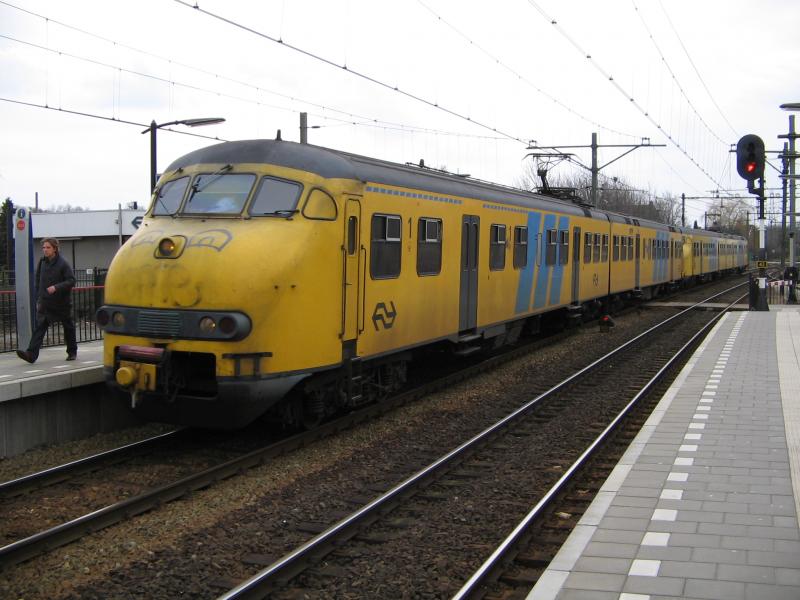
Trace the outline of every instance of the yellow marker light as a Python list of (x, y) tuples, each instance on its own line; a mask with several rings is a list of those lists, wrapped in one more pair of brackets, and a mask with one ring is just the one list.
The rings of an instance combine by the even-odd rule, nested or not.
[(213, 318), (206, 316), (201, 319), (199, 323), (200, 330), (204, 333), (208, 334), (213, 332), (216, 328), (216, 323)]
[(176, 245), (174, 241), (169, 238), (164, 238), (159, 244), (159, 253), (163, 256), (170, 256), (174, 253), (176, 249)]
[(124, 387), (129, 387), (135, 383), (137, 379), (137, 375), (134, 369), (127, 367), (122, 367), (117, 370), (115, 378), (118, 384)]

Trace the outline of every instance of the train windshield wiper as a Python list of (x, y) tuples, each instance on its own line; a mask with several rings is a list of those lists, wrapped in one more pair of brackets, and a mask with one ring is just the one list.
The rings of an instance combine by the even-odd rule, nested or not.
[(289, 218), (300, 211), (296, 209), (279, 209), (271, 212), (259, 213), (258, 212), (258, 216), (282, 216)]
[(198, 185), (197, 181), (194, 182), (191, 187), (191, 191), (186, 203), (187, 207), (191, 202), (193, 197), (198, 193), (206, 189), (210, 185), (222, 177), (222, 176), (233, 168), (231, 164), (227, 164), (217, 171), (209, 175), (200, 175), (196, 180), (200, 180), (204, 177), (209, 177), (202, 185)]

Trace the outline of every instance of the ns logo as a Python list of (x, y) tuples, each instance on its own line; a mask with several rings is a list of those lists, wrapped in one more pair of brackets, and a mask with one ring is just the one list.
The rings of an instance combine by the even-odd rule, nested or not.
[(389, 329), (393, 326), (397, 313), (394, 303), (390, 300), (389, 304), (390, 308), (388, 308), (384, 302), (377, 303), (372, 315), (372, 320), (376, 331), (378, 331), (382, 328), (385, 329)]

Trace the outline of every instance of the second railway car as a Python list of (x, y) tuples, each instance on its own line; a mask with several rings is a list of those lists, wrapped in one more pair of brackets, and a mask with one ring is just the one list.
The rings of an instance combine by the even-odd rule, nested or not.
[(177, 159), (162, 175), (140, 228), (115, 256), (106, 279), (106, 304), (97, 313), (105, 334), (104, 367), (108, 383), (130, 395), (134, 409), (149, 419), (205, 427), (238, 428), (264, 415), (289, 423), (311, 425), (334, 413), (374, 400), (403, 385), (407, 365), (419, 349), (438, 344), (462, 353), (513, 341), (551, 315), (585, 318), (597, 314), (603, 304), (656, 295), (662, 289), (746, 267), (746, 242), (740, 237), (663, 225), (439, 172), (286, 141), (254, 140), (217, 144)]

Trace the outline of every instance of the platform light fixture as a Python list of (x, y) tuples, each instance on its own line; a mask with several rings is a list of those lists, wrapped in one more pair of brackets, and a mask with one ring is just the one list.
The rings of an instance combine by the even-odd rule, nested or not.
[(196, 127), (217, 124), (225, 122), (225, 118), (220, 118), (197, 118), (172, 121), (158, 124), (153, 120), (148, 128), (141, 132), (142, 134), (150, 132), (150, 148), (151, 152), (150, 169), (150, 182), (151, 192), (155, 190), (157, 170), (156, 165), (156, 159), (157, 155), (156, 148), (156, 133), (158, 129), (174, 125), (184, 125), (190, 127)]

